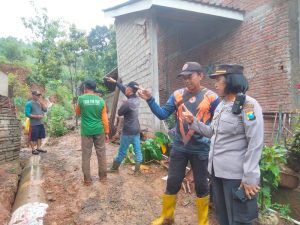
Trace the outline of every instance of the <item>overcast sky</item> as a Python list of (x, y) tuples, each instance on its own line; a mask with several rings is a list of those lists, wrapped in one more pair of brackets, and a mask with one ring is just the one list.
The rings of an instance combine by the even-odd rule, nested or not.
[[(78, 28), (89, 32), (89, 30), (97, 25), (106, 25), (113, 24), (113, 19), (104, 17), (103, 9), (109, 8), (127, 1), (128, 0), (33, 0), (37, 8), (45, 7), (48, 11), (48, 16), (52, 19), (56, 19), (61, 18), (67, 22), (74, 23)], [(1, 0), (0, 25), (0, 37), (12, 36), (24, 40), (29, 37), (29, 31), (25, 29), (25, 28), (21, 20), (22, 17), (28, 18), (36, 16), (35, 15), (32, 5), (30, 3), (31, 0)]]

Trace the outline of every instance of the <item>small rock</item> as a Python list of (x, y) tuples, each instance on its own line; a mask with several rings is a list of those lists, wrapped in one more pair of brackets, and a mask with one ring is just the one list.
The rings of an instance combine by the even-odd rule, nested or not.
[(53, 196), (49, 195), (47, 198), (47, 200), (51, 202), (56, 201), (56, 200)]

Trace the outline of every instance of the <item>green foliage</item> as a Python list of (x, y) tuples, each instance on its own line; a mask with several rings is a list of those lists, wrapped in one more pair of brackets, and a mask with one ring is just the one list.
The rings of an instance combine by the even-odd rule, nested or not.
[(25, 113), (22, 111), (17, 111), (16, 114), (18, 119), (21, 121), (22, 127), (25, 127), (25, 123), (26, 119)]
[(169, 137), (165, 133), (161, 132), (156, 132), (155, 135), (155, 140), (157, 143), (167, 145), (171, 143), (171, 141)]
[[(160, 147), (160, 146), (155, 140), (151, 139), (147, 139), (144, 143), (141, 144), (141, 150), (143, 158), (143, 163), (148, 162), (154, 160), (161, 160), (162, 158), (162, 153)], [(127, 153), (124, 160), (125, 163), (129, 163), (131, 164), (135, 163), (135, 155), (132, 144), (128, 148)]]
[(35, 67), (32, 68), (32, 73), (29, 78), (29, 81), (34, 82), (40, 84), (44, 86), (49, 79), (59, 79), (61, 71), (61, 59), (62, 55), (56, 41), (57, 39), (62, 37), (61, 25), (59, 20), (52, 20), (48, 17), (46, 8), (39, 11), (35, 8), (36, 16), (33, 18), (26, 19), (22, 18), (24, 24), (26, 28), (30, 29), (35, 37), (33, 44), (34, 49), (35, 50), (31, 51), (32, 57), (36, 59)]
[(108, 28), (104, 26), (103, 27), (97, 26), (92, 29), (87, 38), (89, 47), (84, 57), (84, 66), (87, 73), (87, 78), (95, 80), (98, 84), (98, 86), (103, 86), (103, 79), (104, 75), (108, 73), (114, 69), (117, 65), (116, 39), (116, 35), (114, 30), (112, 26)]
[(292, 137), (288, 140), (287, 147), (290, 153), (291, 153), (296, 156), (299, 160), (300, 162), (300, 115), (299, 115), (296, 123), (295, 126)]
[[(47, 9), (38, 9), (32, 4), (36, 13), (32, 18), (22, 18), (25, 27), (31, 30), (35, 40), (31, 44), (27, 54), (31, 56), (31, 73), (28, 79), (28, 83), (34, 83), (46, 86), (49, 81), (54, 80), (62, 80), (70, 90), (73, 96), (78, 96), (78, 84), (82, 81), (88, 79), (96, 80), (99, 89), (105, 93), (106, 89), (103, 84), (103, 76), (117, 66), (116, 41), (115, 31), (112, 26), (111, 28), (97, 26), (90, 32), (88, 36), (83, 32), (77, 29), (74, 24), (70, 25), (67, 32), (64, 29), (62, 21), (49, 19)], [(0, 61), (6, 59), (0, 55)]]
[(169, 150), (169, 145), (171, 142), (171, 141), (170, 137), (166, 134), (162, 132), (156, 132), (155, 135), (155, 142), (159, 144), (162, 152), (164, 154), (169, 155), (168, 148)]
[(94, 50), (98, 53), (104, 51), (107, 46), (108, 46), (109, 30), (106, 26), (97, 26), (91, 30), (87, 38), (88, 44), (90, 48)]
[[(164, 151), (162, 148), (166, 147), (171, 141), (167, 135), (162, 132), (156, 132), (155, 134), (155, 138), (153, 139), (148, 139), (144, 142), (141, 145), (141, 150), (143, 158), (143, 163), (148, 162), (154, 160), (161, 160), (162, 158), (162, 151)], [(134, 158), (135, 154), (134, 153), (133, 147), (131, 144), (128, 148), (127, 153), (125, 159), (125, 163), (134, 163)]]
[(143, 162), (148, 162), (154, 160), (161, 160), (162, 158), (162, 153), (160, 147), (160, 146), (155, 140), (151, 139), (147, 139), (144, 143), (142, 143), (141, 147), (143, 158)]
[(66, 114), (65, 117), (67, 118), (73, 115), (74, 114), (72, 106), (72, 94), (70, 89), (66, 86), (65, 86), (61, 80), (51, 80), (53, 81), (49, 81), (46, 86), (46, 95), (49, 96), (56, 96), (57, 98), (57, 104), (63, 106)]
[(171, 129), (175, 127), (176, 122), (176, 118), (175, 114), (173, 114), (169, 116), (166, 121), (168, 128), (169, 129)]
[(67, 114), (63, 106), (56, 104), (52, 106), (49, 113), (48, 114), (48, 118), (47, 116), (46, 122), (50, 136), (61, 136), (67, 133), (67, 130), (64, 125), (64, 120)]
[(0, 38), (0, 54), (3, 58), (3, 62), (7, 62), (4, 60), (6, 60), (10, 63), (17, 63), (25, 60), (25, 56), (23, 52), (23, 47), (25, 44), (21, 41), (20, 41), (13, 37), (9, 37), (5, 38)]
[(19, 80), (15, 74), (11, 73), (9, 73), (8, 76), (8, 80), (10, 91), (11, 91), (13, 96), (12, 99), (16, 108), (17, 119), (18, 118), (23, 123), (25, 122), (25, 118), (24, 109), (26, 103), (28, 99), (27, 98), (29, 91), (29, 87), (28, 85), (23, 83)]
[(11, 73), (9, 73), (8, 76), (8, 82), (9, 86), (13, 93), (13, 96), (20, 97), (26, 97), (28, 95), (29, 91), (29, 87), (28, 85), (23, 83), (19, 80), (15, 74)]
[(273, 203), (275, 204), (272, 204), (271, 208), (272, 208), (277, 211), (278, 211), (281, 216), (284, 217), (289, 217), (291, 212), (290, 206), (285, 204)]
[(59, 45), (61, 50), (62, 50), (63, 55), (64, 63), (67, 67), (69, 81), (71, 86), (72, 93), (73, 97), (78, 95), (77, 91), (78, 89), (77, 84), (80, 79), (79, 74), (82, 72), (80, 72), (83, 68), (83, 56), (85, 52), (88, 47), (87, 40), (85, 33), (77, 29), (75, 25), (74, 24), (70, 26), (68, 35), (67, 39), (62, 40)]
[(131, 143), (128, 148), (126, 156), (125, 155), (124, 161), (125, 163), (134, 164), (135, 162), (135, 155), (134, 151), (133, 146)]
[(265, 146), (262, 152), (262, 156), (260, 161), (261, 179), (261, 190), (259, 193), (259, 203), (263, 213), (265, 210), (271, 206), (271, 193), (273, 189), (277, 189), (279, 180), (280, 178), (280, 172), (279, 165), (282, 163), (286, 163), (286, 154), (287, 150), (283, 146), (279, 145), (275, 145), (271, 147), (269, 147)]

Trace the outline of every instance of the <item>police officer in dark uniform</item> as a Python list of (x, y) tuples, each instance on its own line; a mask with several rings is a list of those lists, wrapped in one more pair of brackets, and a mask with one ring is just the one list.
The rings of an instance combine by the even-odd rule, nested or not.
[(190, 124), (190, 128), (203, 135), (211, 138), (211, 142), (208, 166), (208, 170), (212, 176), (212, 182), (213, 198), (216, 209), (216, 214), (221, 225), (252, 224), (253, 220), (257, 218), (258, 214), (256, 195), (259, 190), (260, 173), (259, 162), (263, 146), (264, 126), (262, 111), (261, 107), (255, 99), (245, 94), (248, 89), (248, 83), (243, 73), (243, 67), (240, 65), (234, 65), (224, 64), (216, 67), (216, 72), (209, 77), (216, 80), (215, 87), (217, 93), (222, 99), (215, 111), (211, 126), (198, 121), (187, 111), (184, 116), (186, 121)]

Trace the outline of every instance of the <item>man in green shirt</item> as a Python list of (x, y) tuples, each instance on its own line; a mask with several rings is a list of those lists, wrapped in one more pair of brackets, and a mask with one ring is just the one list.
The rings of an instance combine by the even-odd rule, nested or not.
[(99, 180), (105, 180), (107, 176), (106, 167), (106, 162), (105, 141), (109, 140), (108, 136), (109, 132), (108, 120), (105, 103), (103, 99), (95, 94), (96, 87), (96, 83), (90, 80), (84, 81), (84, 94), (78, 97), (78, 103), (76, 109), (76, 114), (81, 116), (81, 135), (82, 157), (82, 169), (84, 176), (84, 183), (87, 185), (91, 185), (92, 181), (90, 170), (90, 161), (92, 149), (94, 143), (98, 161), (98, 170)]

